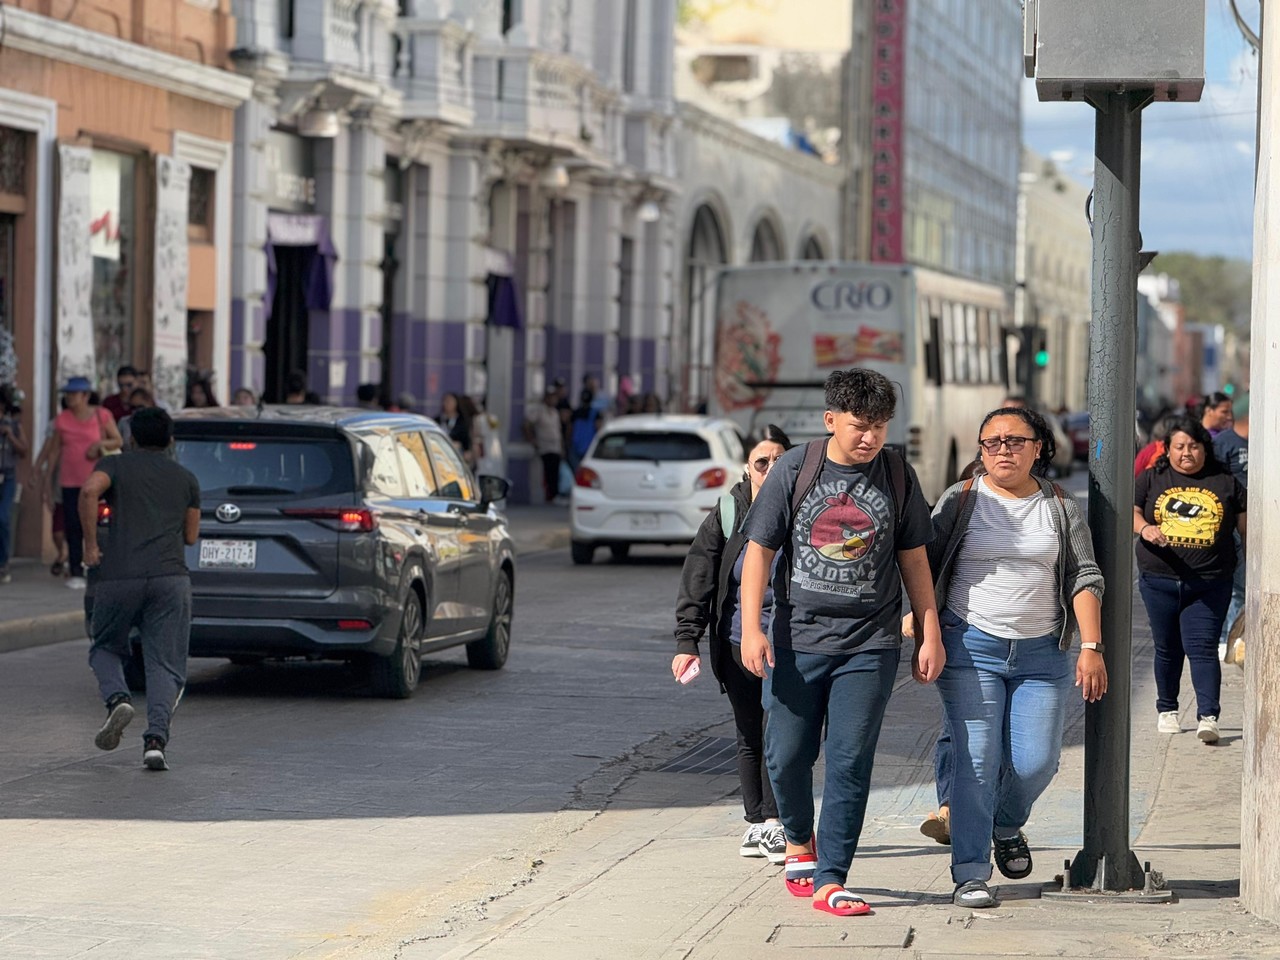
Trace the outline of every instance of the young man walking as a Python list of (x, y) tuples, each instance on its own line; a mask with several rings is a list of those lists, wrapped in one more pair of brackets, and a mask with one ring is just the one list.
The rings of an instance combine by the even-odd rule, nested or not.
[[(200, 519), (199, 481), (166, 454), (173, 441), (173, 421), (162, 409), (146, 408), (131, 415), (133, 450), (100, 461), (80, 491), (79, 511), (84, 530), (85, 564), (95, 567), (95, 599), (91, 623), (92, 641), (89, 657), (108, 715), (94, 742), (101, 749), (114, 750), (134, 713), (124, 674), (124, 661), (130, 654), (130, 630), (136, 627), (140, 633), (147, 685), (147, 727), (144, 737), (144, 765), (151, 770), (166, 770), (165, 748), (169, 739), (171, 717), (184, 690), (191, 617), (191, 593), (183, 546), (197, 543)], [(105, 551), (98, 542), (98, 502), (105, 498), (112, 512)]]
[[(827, 379), (825, 425), (830, 437), (791, 450), (774, 466), (744, 523), (747, 545), (742, 578), (743, 663), (764, 680), (767, 764), (787, 842), (786, 886), (795, 896), (812, 896), (814, 908), (845, 917), (870, 912), (867, 903), (844, 888), (863, 824), (876, 745), (899, 663), (901, 586), (904, 582), (918, 626), (912, 673), (921, 684), (935, 681), (945, 661), (925, 545), (933, 538), (930, 514), (913, 469), (895, 452), (882, 450), (897, 401), (892, 382), (873, 370), (836, 371)], [(825, 784), (815, 857), (812, 770), (822, 743), (824, 720), (827, 724)], [(774, 585), (775, 603), (769, 638), (758, 627), (769, 569), (778, 550), (785, 551)]]

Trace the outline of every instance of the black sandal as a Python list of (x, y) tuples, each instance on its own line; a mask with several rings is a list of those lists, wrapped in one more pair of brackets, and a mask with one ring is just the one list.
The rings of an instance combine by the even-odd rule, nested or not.
[[(1032, 872), (1032, 857), (1025, 834), (1020, 830), (1015, 838), (1002, 839), (993, 835), (993, 843), (996, 866), (1004, 877), (1014, 880), (1025, 878)], [(1026, 864), (1025, 868), (1016, 870), (1009, 865), (1014, 860), (1025, 860)]]
[(996, 906), (997, 902), (986, 882), (976, 879), (957, 885), (953, 893), (953, 904), (957, 906), (978, 909)]

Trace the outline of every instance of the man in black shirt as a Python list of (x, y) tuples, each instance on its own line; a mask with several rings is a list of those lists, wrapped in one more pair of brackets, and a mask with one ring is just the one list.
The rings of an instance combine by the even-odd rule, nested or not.
[[(90, 662), (109, 716), (94, 741), (103, 750), (115, 749), (134, 713), (124, 674), (124, 660), (130, 655), (130, 630), (136, 627), (140, 633), (147, 682), (148, 726), (144, 736), (144, 765), (151, 770), (168, 770), (164, 753), (169, 737), (170, 722), (185, 685), (191, 614), (191, 592), (184, 547), (198, 542), (200, 515), (200, 492), (197, 478), (166, 455), (173, 438), (172, 420), (162, 409), (141, 409), (131, 417), (134, 449), (117, 457), (102, 458), (80, 492), (79, 509), (84, 531), (86, 566), (96, 567)], [(98, 503), (104, 497), (110, 510), (110, 535), (104, 552), (98, 541)]]

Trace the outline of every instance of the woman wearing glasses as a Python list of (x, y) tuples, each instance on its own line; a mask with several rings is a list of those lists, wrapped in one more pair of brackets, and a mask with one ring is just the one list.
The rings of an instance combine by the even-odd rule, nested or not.
[[(776, 425), (769, 425), (748, 454), (745, 476), (706, 517), (684, 562), (676, 610), (677, 652), (670, 667), (676, 680), (700, 660), (698, 643), (704, 632), (708, 633), (710, 665), (733, 710), (737, 735), (737, 757), (747, 829), (739, 846), (741, 857), (766, 857), (773, 863), (783, 863), (787, 847), (765, 763), (763, 745), (765, 715), (762, 706), (762, 680), (743, 667), (741, 653), (740, 579), (746, 538), (741, 534), (742, 521), (774, 463), (792, 446), (787, 436)], [(772, 606), (772, 597), (766, 594), (762, 615), (767, 622)]]
[[(1004, 407), (987, 415), (978, 434), (981, 464), (976, 476), (944, 492), (933, 512), (935, 537), (929, 551), (948, 662), (938, 681), (953, 742), (954, 773), (950, 819), (954, 904), (977, 909), (997, 903), (989, 888), (993, 844), (997, 868), (1010, 880), (1027, 877), (1033, 866), (1024, 827), (1034, 803), (1057, 772), (1067, 701), (1073, 679), (1087, 701), (1098, 701), (1108, 688), (1101, 633), (1102, 576), (1095, 559), (1085, 518), (1073, 498), (1032, 472), (1038, 463), (1051, 462), (1054, 452), (1053, 432), (1034, 410)], [(1068, 652), (1077, 629), (1084, 641), (1073, 671)]]

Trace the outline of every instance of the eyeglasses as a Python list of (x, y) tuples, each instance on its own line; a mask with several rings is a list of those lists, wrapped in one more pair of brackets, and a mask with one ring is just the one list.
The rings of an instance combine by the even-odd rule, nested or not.
[(1035, 442), (1035, 437), (1010, 436), (1001, 438), (990, 438), (979, 441), (979, 445), (989, 453), (994, 454), (998, 452), (1002, 446), (1007, 446), (1010, 453), (1020, 453), (1028, 442)]
[(772, 458), (766, 457), (761, 457), (756, 459), (751, 462), (751, 466), (759, 473), (767, 473), (771, 466), (779, 460), (781, 456)]

